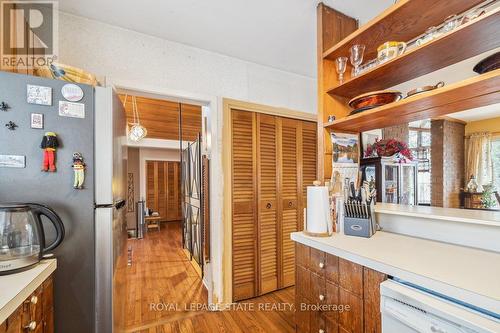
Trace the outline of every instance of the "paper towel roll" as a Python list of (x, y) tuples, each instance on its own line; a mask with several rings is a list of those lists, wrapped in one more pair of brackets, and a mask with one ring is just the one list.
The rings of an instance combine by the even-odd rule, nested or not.
[(306, 231), (312, 234), (331, 234), (331, 227), (332, 223), (329, 205), (329, 199), (328, 188), (325, 186), (307, 186), (307, 206)]

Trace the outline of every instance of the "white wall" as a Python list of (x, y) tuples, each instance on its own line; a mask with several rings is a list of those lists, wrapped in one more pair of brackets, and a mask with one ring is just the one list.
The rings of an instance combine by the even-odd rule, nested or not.
[(60, 62), (71, 64), (107, 78), (108, 82), (119, 83), (127, 86), (148, 85), (197, 94), (226, 97), (293, 109), (306, 112), (316, 113), (316, 79), (279, 70), (150, 36), (64, 13), (61, 13), (59, 24), (59, 44)]
[(146, 35), (68, 14), (61, 13), (59, 24), (59, 61), (85, 69), (100, 76), (106, 76), (106, 84), (112, 84), (120, 88), (136, 90), (192, 101), (209, 106), (209, 126), (212, 145), (211, 152), (210, 192), (211, 210), (211, 246), (212, 256), (210, 264), (205, 266), (205, 283), (209, 290), (209, 302), (213, 301), (211, 290), (218, 300), (222, 299), (222, 257), (223, 237), (231, 237), (223, 235), (222, 220), (223, 186), (222, 163), (222, 98), (231, 98), (306, 112), (316, 113), (316, 79), (287, 72)]

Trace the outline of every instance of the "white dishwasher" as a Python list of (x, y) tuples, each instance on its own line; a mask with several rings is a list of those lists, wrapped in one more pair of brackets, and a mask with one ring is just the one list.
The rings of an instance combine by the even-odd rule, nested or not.
[(487, 315), (474, 310), (457, 303), (452, 302), (429, 293), (392, 280), (385, 280), (380, 287), (381, 296), (382, 330), (383, 333), (494, 333), (500, 333), (500, 322), (498, 314)]

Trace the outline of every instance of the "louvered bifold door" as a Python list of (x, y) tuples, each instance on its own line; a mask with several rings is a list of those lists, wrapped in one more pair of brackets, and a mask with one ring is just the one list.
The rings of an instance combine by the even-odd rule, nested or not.
[(294, 277), (295, 273), (295, 251), (294, 243), (290, 238), (290, 234), (298, 230), (299, 212), (299, 208), (298, 204), (300, 191), (299, 179), (300, 167), (299, 163), (300, 147), (300, 121), (284, 118), (278, 120), (280, 131), (279, 139), (281, 148), (280, 155), (280, 162), (281, 172), (279, 180), (280, 182), (280, 189), (279, 194), (280, 198), (281, 222), (281, 233), (280, 238), (281, 242), (279, 258), (281, 269), (281, 279), (280, 288), (294, 285), (295, 281)]
[(232, 265), (233, 287), (233, 301), (250, 298), (257, 295), (257, 264), (258, 260), (257, 253), (257, 211), (256, 150), (256, 114), (249, 112), (233, 110), (232, 115), (232, 212)]
[(279, 269), (278, 256), (278, 245), (279, 225), (277, 217), (277, 212), (278, 204), (277, 200), (278, 190), (278, 179), (277, 154), (278, 148), (276, 122), (276, 117), (262, 114), (257, 114), (257, 175), (258, 197), (259, 204), (258, 209), (258, 238), (259, 260), (259, 294), (264, 294), (278, 289), (278, 273)]
[(304, 230), (304, 221), (303, 211), (307, 204), (307, 186), (312, 186), (314, 181), (316, 180), (317, 162), (317, 124), (313, 122), (302, 121), (301, 125), (302, 129), (301, 141), (302, 145), (301, 149), (302, 169), (301, 200), (299, 221), (299, 230)]

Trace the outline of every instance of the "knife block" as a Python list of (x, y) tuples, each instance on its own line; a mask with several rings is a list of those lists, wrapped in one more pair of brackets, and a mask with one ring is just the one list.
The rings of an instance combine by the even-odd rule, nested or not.
[(377, 224), (375, 220), (375, 215), (374, 210), (372, 206), (367, 206), (369, 214), (365, 217), (353, 216), (349, 215), (348, 211), (352, 211), (354, 206), (356, 209), (355, 210), (362, 212), (363, 208), (361, 203), (352, 202), (350, 203), (344, 204), (344, 210), (345, 214), (344, 219), (344, 234), (346, 235), (362, 237), (369, 238), (377, 231)]

